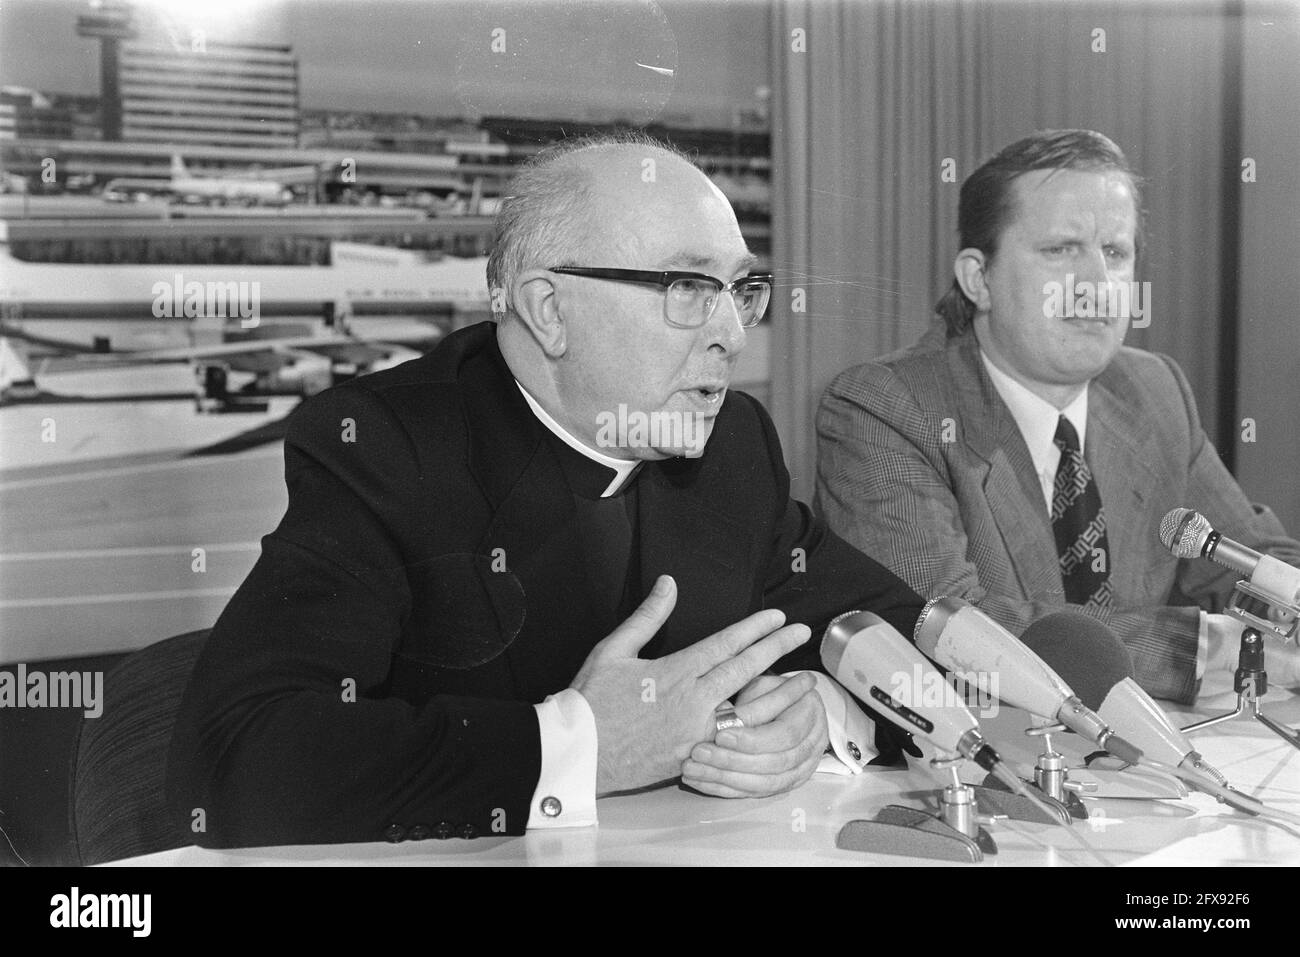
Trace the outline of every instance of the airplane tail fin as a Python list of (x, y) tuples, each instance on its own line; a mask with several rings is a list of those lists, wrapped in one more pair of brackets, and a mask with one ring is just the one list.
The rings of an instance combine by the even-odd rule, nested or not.
[(10, 338), (0, 336), (0, 396), (4, 396), (14, 390), (35, 391), (35, 384), (27, 363), (21, 352)]

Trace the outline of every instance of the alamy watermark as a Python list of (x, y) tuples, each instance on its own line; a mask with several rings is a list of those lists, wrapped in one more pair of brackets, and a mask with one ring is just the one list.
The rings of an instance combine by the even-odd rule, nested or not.
[(67, 894), (56, 894), (51, 897), (50, 925), (54, 928), (130, 928), (134, 937), (148, 937), (151, 932), (151, 913), (152, 895), (148, 893), (82, 893), (78, 886), (72, 886)]
[(1150, 282), (1108, 282), (1076, 281), (1074, 273), (1067, 273), (1064, 283), (1052, 281), (1045, 284), (1042, 291), (1044, 296), (1043, 313), (1047, 318), (1130, 319), (1132, 328), (1147, 328), (1150, 324), (1151, 294)]
[(0, 671), (0, 708), (82, 708), (85, 718), (97, 718), (102, 714), (103, 700), (103, 672), (55, 671), (28, 670), (26, 664), (18, 663), (15, 672)]
[(709, 433), (707, 416), (701, 413), (669, 411), (630, 411), (626, 405), (620, 403), (616, 412), (604, 411), (597, 414), (596, 421), (597, 426), (596, 443), (599, 448), (610, 449), (652, 448), (681, 450), (687, 456), (702, 454)]
[(931, 668), (924, 668), (918, 662), (910, 672), (897, 671), (890, 678), (890, 695), (901, 706), (914, 709), (964, 706), (975, 710), (979, 717), (990, 718), (996, 716), (999, 710), (998, 692), (1000, 684), (998, 672), (953, 672), (943, 673)]
[(155, 282), (150, 290), (153, 296), (152, 312), (155, 318), (239, 318), (241, 327), (247, 329), (256, 327), (260, 321), (260, 281), (199, 282), (194, 280), (185, 282), (181, 273), (175, 273), (171, 283), (164, 281)]

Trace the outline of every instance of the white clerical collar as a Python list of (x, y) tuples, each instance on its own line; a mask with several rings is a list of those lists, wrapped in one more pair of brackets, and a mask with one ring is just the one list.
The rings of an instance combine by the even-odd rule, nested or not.
[(1054, 473), (1059, 459), (1059, 452), (1054, 443), (1059, 416), (1064, 415), (1074, 427), (1078, 435), (1080, 451), (1086, 449), (1088, 383), (1064, 409), (1059, 410), (993, 364), (981, 347), (979, 356), (996, 390), (1011, 413), (1025, 441), (1037, 471)]
[(637, 460), (620, 459), (610, 456), (589, 447), (576, 438), (553, 418), (516, 379), (516, 384), (534, 414), (548, 429), (567, 445), (587, 458), (614, 471), (615, 475), (609, 485), (601, 494), (602, 498), (609, 497), (617, 493), (641, 463)]

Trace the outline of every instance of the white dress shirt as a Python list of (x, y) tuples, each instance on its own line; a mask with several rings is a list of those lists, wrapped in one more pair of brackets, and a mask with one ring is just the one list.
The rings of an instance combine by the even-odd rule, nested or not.
[[(542, 750), (541, 771), (531, 804), (527, 828), (591, 826), (597, 822), (595, 804), (598, 749), (598, 738), (594, 716), (587, 701), (576, 689), (568, 688), (536, 705)], [(530, 409), (546, 428), (574, 450), (613, 471), (612, 481), (602, 493), (602, 498), (614, 495), (637, 469), (638, 461), (611, 457), (584, 444), (565, 429), (515, 380)]]
[[(1064, 415), (1077, 431), (1081, 453), (1086, 451), (1088, 383), (1064, 409), (1058, 409), (998, 368), (981, 349), (979, 355), (995, 389), (1011, 413), (1028, 448), (1040, 485), (1049, 519), (1056, 473), (1062, 452), (1054, 442), (1059, 416)], [(1196, 676), (1198, 680), (1203, 677), (1208, 653), (1208, 619), (1205, 611), (1200, 614)]]
[(980, 356), (996, 390), (1011, 413), (1027, 446), (1040, 483), (1046, 509), (1050, 519), (1055, 479), (1061, 453), (1054, 441), (1059, 418), (1063, 414), (1077, 431), (1081, 453), (1086, 450), (1088, 384), (1065, 408), (1060, 410), (996, 367), (981, 349)]

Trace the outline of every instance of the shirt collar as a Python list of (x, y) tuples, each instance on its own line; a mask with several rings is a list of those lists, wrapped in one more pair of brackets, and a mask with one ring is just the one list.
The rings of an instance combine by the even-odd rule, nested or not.
[(1060, 410), (1032, 392), (1022, 384), (995, 366), (981, 347), (980, 357), (994, 387), (1008, 408), (1025, 441), (1036, 469), (1041, 473), (1046, 469), (1054, 471), (1055, 461), (1058, 457), (1054, 442), (1059, 416), (1064, 415), (1074, 427), (1078, 435), (1080, 450), (1086, 449), (1088, 383), (1064, 409)]
[(566, 445), (589, 460), (612, 470), (614, 474), (608, 485), (601, 494), (602, 498), (609, 497), (617, 493), (627, 482), (641, 463), (637, 460), (622, 459), (607, 455), (582, 443), (554, 419), (516, 379), (515, 382), (530, 408), (542, 424)]

